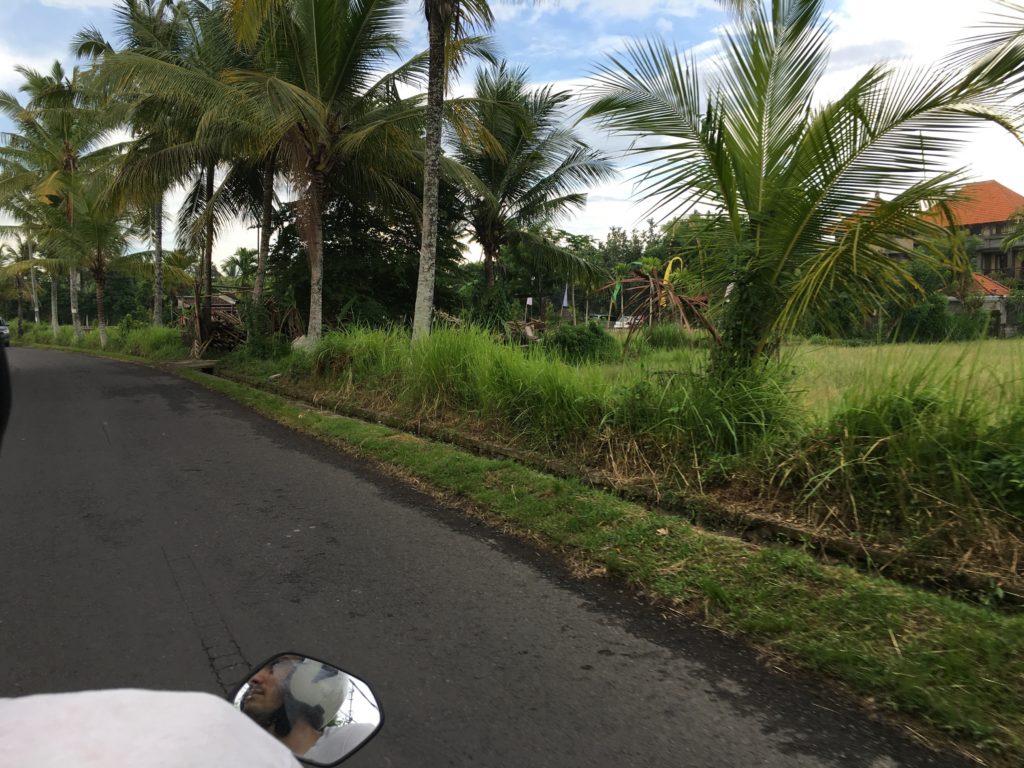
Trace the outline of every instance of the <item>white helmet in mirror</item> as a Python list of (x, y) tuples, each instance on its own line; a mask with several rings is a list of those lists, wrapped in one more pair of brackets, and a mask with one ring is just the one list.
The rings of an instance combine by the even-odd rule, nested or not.
[(347, 675), (335, 668), (312, 659), (306, 658), (297, 664), (288, 679), (288, 691), (292, 699), (308, 708), (307, 713), (312, 714), (319, 710), (319, 721), (310, 723), (316, 730), (321, 730), (333, 721), (349, 694), (350, 684)]

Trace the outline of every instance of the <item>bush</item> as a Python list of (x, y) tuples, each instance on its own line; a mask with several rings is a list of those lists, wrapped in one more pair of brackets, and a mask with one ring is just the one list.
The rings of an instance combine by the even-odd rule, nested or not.
[(117, 328), (121, 336), (126, 336), (134, 330), (140, 327), (142, 324), (134, 319), (131, 313), (127, 313), (118, 324)]
[(676, 462), (680, 455), (689, 457), (689, 464), (697, 469), (708, 463), (721, 464), (720, 460), (754, 452), (766, 443), (790, 435), (799, 423), (798, 409), (791, 391), (790, 373), (780, 367), (740, 371), (728, 376), (710, 375), (697, 363), (690, 370), (661, 376), (647, 376), (619, 388), (607, 423), (635, 435), (639, 441), (665, 453), (667, 461)]
[(945, 296), (937, 293), (930, 293), (922, 300), (906, 308), (903, 312), (894, 333), (895, 340), (905, 342), (913, 341), (920, 342), (937, 342), (945, 340), (948, 334), (951, 316), (948, 309), (948, 301)]
[(992, 493), (1009, 513), (1024, 521), (1024, 450), (1018, 450), (996, 456), (979, 464), (979, 476), (985, 482)]
[[(116, 351), (153, 360), (174, 360), (188, 357), (188, 351), (177, 328), (172, 327), (143, 325), (135, 323), (125, 324), (123, 319), (116, 332), (111, 334), (109, 348)], [(131, 330), (125, 331), (125, 326)]]
[(564, 323), (547, 332), (543, 338), (543, 346), (568, 362), (572, 363), (595, 362), (612, 362), (621, 355), (621, 348), (617, 340), (600, 325), (592, 320), (585, 324), (575, 325)]
[(696, 336), (678, 324), (674, 323), (660, 323), (644, 328), (639, 335), (645, 341), (647, 346), (652, 349), (678, 349), (693, 346), (699, 346), (705, 344), (706, 340)]
[(956, 387), (924, 367), (878, 379), (862, 390), (850, 392), (825, 426), (808, 436), (785, 460), (777, 477), (783, 485), (796, 489), (806, 500), (845, 514), (850, 529), (875, 536), (898, 536), (923, 548), (946, 546), (947, 540), (969, 531), (967, 538), (979, 540), (987, 519), (1016, 513), (1024, 499), (1024, 408), (1000, 409), (986, 393), (967, 386)]
[(949, 316), (945, 341), (972, 341), (986, 337), (990, 318), (989, 313), (981, 311), (973, 311)]

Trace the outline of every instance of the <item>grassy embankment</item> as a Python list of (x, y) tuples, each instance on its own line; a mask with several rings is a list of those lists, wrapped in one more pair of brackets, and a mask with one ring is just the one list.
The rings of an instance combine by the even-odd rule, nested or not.
[(1024, 513), (1024, 341), (996, 341), (965, 345), (910, 345), (868, 348), (798, 347), (787, 350), (781, 364), (767, 373), (740, 373), (722, 381), (704, 374), (705, 350), (689, 347), (669, 351), (652, 349), (624, 363), (567, 364), (538, 349), (528, 352), (498, 343), (481, 331), (440, 331), (413, 349), (402, 331), (356, 331), (328, 335), (314, 352), (261, 361), (239, 353), (226, 359), (224, 369), (262, 381), (277, 373), (284, 391), (334, 407), (362, 409), (395, 417), (399, 423), (434, 426), (453, 434), (471, 435), (620, 489), (657, 495), (664, 503), (712, 498), (724, 508), (768, 515), (795, 530), (838, 537), (874, 554), (896, 552), (991, 585), (993, 596), (1021, 586)]

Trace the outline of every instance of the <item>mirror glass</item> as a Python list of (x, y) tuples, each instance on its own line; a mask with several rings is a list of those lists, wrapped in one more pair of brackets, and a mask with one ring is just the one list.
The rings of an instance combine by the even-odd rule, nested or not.
[(335, 765), (353, 753), (374, 735), (379, 728), (382, 720), (379, 706), (369, 686), (364, 682), (330, 664), (300, 654), (279, 654), (254, 671), (234, 695), (234, 704), (288, 747), (293, 754), (309, 764), (327, 766)]

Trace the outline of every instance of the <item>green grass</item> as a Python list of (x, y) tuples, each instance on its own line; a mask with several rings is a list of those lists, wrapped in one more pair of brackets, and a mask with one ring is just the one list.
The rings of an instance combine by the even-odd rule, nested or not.
[(378, 426), (318, 411), (236, 383), (189, 373), (188, 377), (232, 397), (286, 425), (368, 458), (386, 463), (468, 503), (494, 521), (565, 556), (571, 562), (584, 561), (626, 581), (654, 599), (671, 604), (724, 632), (743, 635), (766, 651), (836, 679), (886, 709), (915, 716), (937, 730), (1015, 765), (1024, 757), (1024, 616), (1010, 616), (862, 574), (848, 568), (824, 565), (800, 551), (756, 547), (692, 527), (677, 517), (658, 514), (574, 481), (547, 476), (513, 462), (484, 458)]
[[(189, 353), (182, 340), (179, 330), (173, 327), (153, 327), (146, 324), (126, 328), (112, 326), (108, 328), (108, 351), (155, 361), (167, 361), (187, 358)], [(47, 324), (24, 323), (24, 335), (19, 339), (12, 328), (12, 344), (29, 344), (97, 350), (101, 349), (99, 333), (95, 328), (86, 331), (81, 342), (75, 340), (73, 330), (70, 326), (60, 326), (57, 339), (53, 335), (52, 328)]]
[[(1014, 357), (1024, 346), (1014, 341), (958, 345), (899, 345), (880, 349), (800, 346), (784, 351), (781, 363), (762, 371), (740, 372), (725, 378), (706, 375), (707, 350), (694, 345), (653, 351), (615, 364), (565, 362), (563, 353), (509, 346), (482, 329), (441, 330), (412, 346), (403, 330), (355, 330), (328, 334), (312, 354), (314, 377), (304, 352), (268, 364), (239, 357), (237, 370), (254, 376), (289, 371), (311, 396), (390, 415), (412, 425), (431, 422), (482, 436), (487, 442), (553, 458), (573, 472), (631, 489), (640, 484), (663, 494), (720, 493), (755, 495), (784, 493), (777, 513), (806, 527), (877, 546), (896, 547), (949, 568), (966, 566), (1011, 579), (1024, 539), (1019, 509), (1024, 506), (1024, 383), (1015, 373)], [(809, 407), (806, 387), (828, 377), (843, 395)]]

